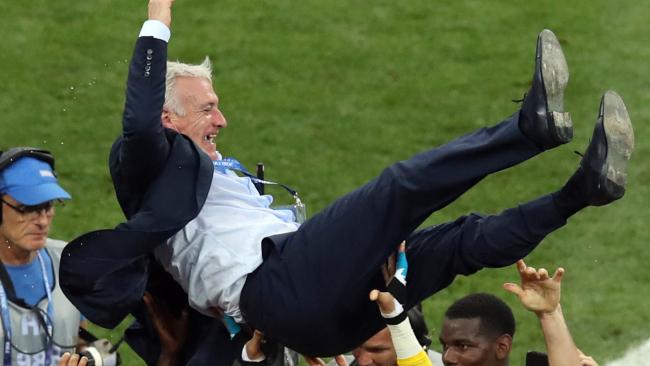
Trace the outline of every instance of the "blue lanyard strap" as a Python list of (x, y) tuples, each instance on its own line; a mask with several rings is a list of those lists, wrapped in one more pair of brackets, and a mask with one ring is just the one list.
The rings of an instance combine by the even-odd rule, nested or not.
[(254, 175), (249, 172), (239, 161), (233, 158), (223, 158), (225, 159), (217, 160), (213, 161), (214, 168), (218, 171), (225, 174), (228, 169), (239, 172), (249, 178), (254, 183), (258, 183), (268, 185), (277, 185), (282, 187), (288, 192), (292, 195), (298, 205), (303, 205), (297, 191), (284, 184), (271, 181), (263, 180), (258, 178)]
[[(53, 326), (52, 322), (53, 316), (53, 306), (51, 288), (44, 261), (39, 250), (37, 255), (40, 265), (48, 301), (47, 310), (47, 316), (45, 320), (46, 326), (46, 331), (45, 338), (47, 342), (45, 349), (45, 365), (51, 365), (52, 348), (53, 344), (52, 340), (53, 334)], [(2, 321), (4, 332), (4, 366), (10, 366), (12, 363), (12, 349), (11, 345), (12, 333), (9, 304), (8, 306), (8, 298), (4, 286), (0, 285), (0, 310), (2, 314)]]
[(45, 365), (51, 365), (52, 348), (53, 344), (52, 340), (53, 334), (53, 326), (52, 322), (53, 318), (53, 302), (49, 279), (48, 280), (47, 272), (45, 267), (45, 263), (39, 250), (37, 253), (41, 268), (42, 272), (43, 280), (46, 291), (48, 301), (47, 310), (47, 317), (45, 320), (47, 329), (46, 332), (46, 340), (48, 340), (46, 347), (45, 354)]
[(2, 321), (4, 332), (4, 365), (7, 366), (11, 365), (12, 360), (11, 356), (12, 350), (11, 345), (11, 341), (12, 333), (10, 316), (8, 302), (6, 293), (4, 289), (4, 286), (0, 285), (0, 309), (2, 313)]

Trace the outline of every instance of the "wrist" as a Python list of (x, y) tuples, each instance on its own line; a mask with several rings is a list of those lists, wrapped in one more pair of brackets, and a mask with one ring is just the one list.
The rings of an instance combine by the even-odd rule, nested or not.
[(561, 305), (558, 303), (554, 310), (546, 311), (541, 311), (535, 312), (537, 316), (540, 320), (549, 319), (555, 318), (562, 315)]

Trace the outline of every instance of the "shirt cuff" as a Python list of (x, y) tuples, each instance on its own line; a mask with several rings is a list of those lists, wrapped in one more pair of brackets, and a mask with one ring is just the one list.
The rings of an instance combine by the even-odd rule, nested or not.
[(145, 37), (150, 36), (168, 43), (171, 36), (171, 32), (169, 28), (165, 24), (158, 20), (146, 20), (143, 25), (140, 32), (139, 37)]
[(246, 347), (243, 347), (241, 357), (243, 361), (248, 362), (255, 362), (255, 363), (264, 361), (266, 359), (265, 355), (262, 355), (257, 358), (253, 359), (249, 358), (249, 357), (246, 351)]

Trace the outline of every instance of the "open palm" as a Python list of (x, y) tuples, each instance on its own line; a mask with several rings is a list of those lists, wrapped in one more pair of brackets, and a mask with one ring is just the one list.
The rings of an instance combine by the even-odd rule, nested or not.
[(519, 260), (516, 265), (521, 278), (521, 285), (510, 283), (504, 284), (504, 289), (517, 295), (523, 306), (529, 310), (538, 313), (550, 313), (557, 309), (560, 301), (561, 283), (564, 273), (564, 268), (558, 268), (552, 277), (550, 277), (547, 270), (542, 268), (538, 270), (532, 267), (527, 267), (523, 260)]

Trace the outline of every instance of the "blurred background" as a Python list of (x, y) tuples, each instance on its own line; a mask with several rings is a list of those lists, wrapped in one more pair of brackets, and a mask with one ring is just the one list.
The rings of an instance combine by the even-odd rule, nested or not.
[[(519, 109), (516, 103), (528, 89), (533, 69), (536, 38), (542, 28), (553, 29), (562, 44), (571, 74), (565, 101), (575, 123), (574, 141), (507, 171), (490, 176), (456, 202), (431, 216), (426, 225), (444, 222), (473, 211), (494, 213), (559, 188), (576, 168), (580, 158), (573, 151), (584, 151), (589, 141), (602, 93), (609, 88), (620, 92), (626, 103), (635, 129), (636, 147), (630, 167), (628, 191), (624, 199), (606, 207), (588, 209), (571, 218), (566, 227), (549, 236), (526, 261), (534, 267), (566, 267), (562, 304), (578, 347), (604, 364), (650, 337), (650, 314), (646, 302), (650, 292), (648, 210), (648, 165), (650, 101), (648, 22), (650, 11), (644, 1), (578, 0), (564, 3), (536, 0), (526, 2), (461, 0), (450, 2), (418, 0), (396, 1), (176, 0), (174, 7), (169, 58), (198, 64), (207, 54), (214, 62), (214, 84), (230, 126), (218, 136), (219, 150), (252, 168), (259, 161), (265, 162), (267, 178), (297, 187), (313, 215), (336, 198), (366, 182), (391, 163), (481, 127), (495, 123)], [(87, 231), (115, 226), (124, 219), (114, 196), (107, 166), (108, 150), (120, 130), (127, 67), (140, 26), (146, 18), (146, 0), (57, 1), (0, 1), (0, 127), (0, 148), (30, 145), (51, 150), (56, 155), (59, 178), (74, 198), (56, 216), (52, 237), (69, 240)], [(428, 300), (425, 307), (433, 339), (437, 339), (443, 311), (454, 300), (472, 291), (487, 291), (503, 297), (514, 308), (518, 326), (511, 358), (513, 364), (523, 363), (525, 351), (546, 349), (535, 316), (523, 310), (514, 297), (501, 289), (502, 282), (518, 280), (514, 266), (456, 279), (453, 285)], [(143, 363), (123, 344), (124, 365)], [(92, 328), (116, 342), (129, 319), (113, 332)], [(282, 202), (286, 193), (272, 190)]]

